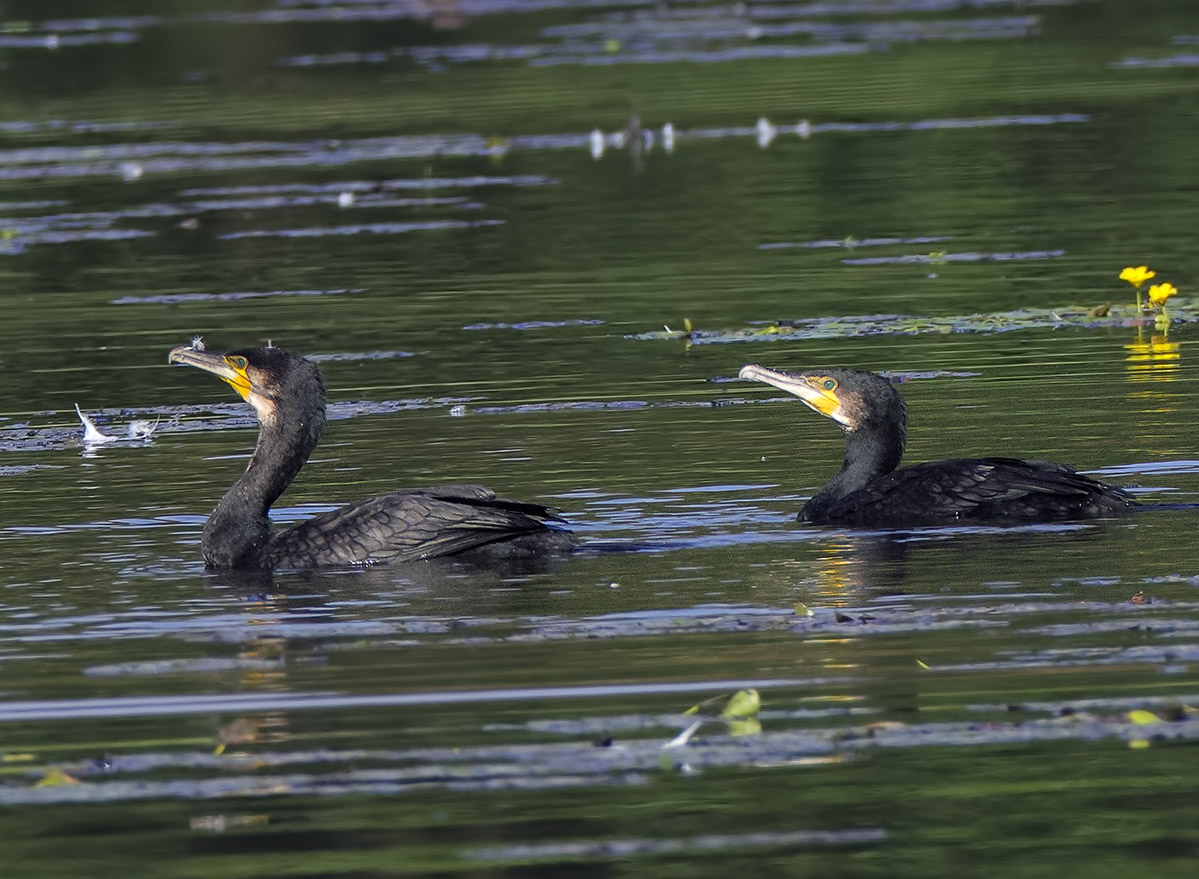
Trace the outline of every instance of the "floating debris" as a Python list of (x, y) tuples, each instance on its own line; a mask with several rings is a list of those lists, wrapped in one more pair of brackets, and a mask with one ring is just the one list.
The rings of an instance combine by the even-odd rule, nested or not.
[[(980, 313), (941, 317), (902, 315), (835, 316), (784, 320), (736, 329), (714, 330), (697, 329), (683, 330), (666, 329), (629, 335), (625, 338), (648, 341), (681, 340), (691, 344), (703, 344), (844, 338), (871, 335), (903, 335), (969, 333), (996, 333), (1031, 329), (1136, 327), (1154, 324), (1155, 316), (1135, 314), (1130, 307), (1113, 307), (1101, 314), (1087, 305), (1056, 308), (1028, 308), (1002, 312)], [(1174, 322), (1199, 322), (1199, 307), (1189, 302), (1172, 308), (1168, 318)]]
[[(82, 412), (79, 406), (75, 404), (77, 414), (84, 428), (83, 444), (87, 447), (121, 441), (122, 437), (103, 433), (89, 416)], [(136, 419), (129, 424), (126, 431), (128, 440), (149, 440), (158, 427), (160, 419), (156, 418), (153, 422), (143, 419)], [(193, 342), (193, 348), (198, 341), (203, 351), (202, 341), (197, 337)]]
[(26, 464), (24, 465), (6, 465), (0, 466), (0, 477), (19, 475), (41, 469), (59, 469), (53, 465), (43, 464)]
[(137, 34), (116, 32), (63, 37), (56, 34), (24, 36), (0, 35), (0, 48), (15, 49), (41, 49), (56, 50), (63, 47), (72, 47), (85, 45), (130, 43), (136, 41)]
[[(64, 146), (23, 151), (24, 162), (0, 164), (0, 180), (61, 179), (118, 174), (136, 179), (145, 174), (178, 175), (246, 170), (335, 168), (354, 163), (435, 157), (494, 156), (494, 137), (470, 133), (464, 134), (348, 139), (332, 142), (325, 140), (278, 142), (160, 142)], [(909, 121), (806, 123), (796, 134), (808, 137), (827, 133), (860, 134), (1085, 123), (1091, 120), (1088, 114), (1066, 113), (1058, 114), (1026, 114), (972, 118), (939, 118)], [(185, 190), (179, 195), (273, 193), (286, 191), (325, 192), (334, 199), (343, 191), (353, 191), (356, 199), (374, 189), (403, 189), (402, 183), (364, 181), (358, 184), (334, 183), (321, 185), (247, 186)], [(595, 132), (522, 135), (504, 139), (508, 150), (575, 149), (591, 145)], [(431, 178), (406, 182), (406, 188), (434, 189), (449, 186), (484, 186), (494, 182), (525, 186), (558, 182), (545, 179), (490, 178), (481, 177), (450, 180)], [(671, 126), (675, 143), (680, 137), (713, 139), (762, 135), (759, 125), (751, 126), (679, 130)], [(195, 212), (194, 206), (155, 204), (156, 215), (180, 216)], [(632, 131), (622, 131), (605, 138), (606, 146), (633, 145)], [(764, 115), (762, 121), (767, 132), (775, 128)], [(645, 144), (639, 123), (635, 142)], [(115, 218), (132, 216), (125, 212), (106, 215)]]
[[(397, 350), (379, 350), (367, 352), (354, 352), (319, 354), (311, 354), (305, 355), (307, 359), (318, 362), (353, 361), (388, 360), (417, 356), (412, 352)], [(273, 347), (269, 343), (266, 347)]]
[(1199, 66), (1199, 54), (1191, 53), (1181, 53), (1159, 58), (1150, 58), (1131, 56), (1110, 64), (1112, 68), (1148, 68), (1155, 69)]
[(514, 323), (480, 323), (464, 326), (463, 330), (474, 331), (501, 329), (508, 329), (522, 331), (546, 328), (581, 326), (596, 326), (603, 325), (604, 321), (600, 319), (570, 319), (559, 321), (526, 321)]
[(270, 823), (270, 816), (266, 814), (255, 814), (233, 815), (218, 814), (218, 815), (195, 816), (189, 819), (189, 829), (196, 831), (201, 831), (218, 833), (237, 828), (241, 828), (266, 825)]
[(265, 238), (302, 238), (355, 235), (360, 234), (402, 234), (420, 231), (481, 228), (501, 225), (505, 222), (496, 218), (470, 221), (456, 220), (440, 220), (417, 222), (405, 222), (283, 229), (263, 229), (226, 233), (216, 237), (226, 240)]
[(82, 783), (78, 779), (59, 768), (52, 768), (45, 773), (34, 785), (35, 788), (51, 788), (75, 785), (79, 785)]
[(841, 260), (842, 264), (859, 266), (896, 264), (928, 264), (939, 265), (956, 262), (1011, 261), (1050, 259), (1060, 258), (1066, 256), (1066, 251), (1059, 249), (1054, 250), (1017, 252), (961, 252), (957, 253), (939, 252), (924, 254), (913, 254), (890, 257), (877, 257), (845, 258)]
[(132, 439), (149, 440), (157, 428), (159, 423), (158, 419), (152, 422), (142, 419), (131, 421), (127, 428), (129, 437)]
[(663, 150), (668, 153), (672, 153), (674, 149), (676, 136), (675, 128), (672, 123), (668, 122), (663, 125), (661, 132)]
[[(214, 301), (232, 301), (272, 297), (313, 296), (322, 296), (364, 292), (359, 288), (344, 288), (328, 290), (297, 290), (209, 293), (166, 294), (142, 296), (125, 296), (110, 301), (111, 304), (125, 305), (144, 304), (166, 304), (170, 305), (191, 302)], [(202, 339), (198, 337), (193, 340), (192, 347), (204, 351)]]
[(764, 149), (770, 145), (776, 137), (778, 132), (777, 127), (770, 122), (766, 117), (760, 117), (757, 122), (755, 127), (756, 135), (756, 140), (759, 147)]
[[(839, 24), (815, 21), (790, 7), (765, 5), (754, 7), (729, 7), (737, 11), (722, 14), (720, 8), (705, 8), (700, 11), (662, 7), (632, 15), (609, 14), (597, 21), (545, 27), (539, 31), (545, 42), (503, 45), (482, 43), (424, 46), (396, 46), (385, 50), (347, 51), (278, 57), (276, 65), (289, 67), (391, 64), (397, 59), (408, 59), (433, 72), (445, 71), (446, 65), (515, 62), (524, 62), (533, 67), (573, 65), (586, 66), (612, 66), (624, 64), (715, 63), (760, 58), (802, 58), (887, 52), (895, 44), (940, 40), (953, 41), (1026, 38), (1040, 32), (1037, 16), (1017, 16)], [(847, 11), (851, 6), (825, 5), (824, 12)], [(479, 13), (495, 13), (502, 7), (490, 3)], [(745, 18), (768, 20), (747, 25)]]
[(179, 195), (186, 198), (216, 198), (283, 195), (292, 194), (327, 196), (344, 191), (359, 193), (374, 191), (383, 192), (402, 190), (466, 189), (497, 186), (527, 187), (557, 185), (557, 179), (541, 175), (468, 175), (461, 177), (432, 177), (398, 178), (370, 181), (345, 181), (324, 184), (304, 183), (291, 183), (194, 188), (181, 191)]
[(102, 444), (117, 441), (120, 437), (105, 434), (97, 427), (91, 418), (82, 412), (78, 404), (74, 405), (79, 418), (84, 428), (84, 434), (83, 441), (85, 445), (93, 445)]
[(662, 745), (663, 749), (670, 749), (682, 747), (686, 745), (697, 731), (701, 728), (705, 721), (701, 719), (693, 722), (676, 736)]
[(954, 236), (944, 235), (931, 235), (933, 236), (895, 237), (876, 237), (860, 239), (850, 235), (842, 239), (817, 239), (799, 242), (771, 242), (758, 245), (760, 250), (776, 250), (798, 248), (842, 248), (851, 250), (860, 247), (869, 247), (899, 245), (916, 245), (945, 242), (953, 240)]

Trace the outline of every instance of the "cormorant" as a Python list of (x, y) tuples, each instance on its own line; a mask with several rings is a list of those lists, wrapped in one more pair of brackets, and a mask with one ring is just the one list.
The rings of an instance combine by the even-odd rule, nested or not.
[(757, 365), (745, 365), (738, 375), (743, 380), (762, 381), (798, 397), (807, 406), (838, 423), (846, 437), (846, 456), (841, 470), (804, 506), (797, 519), (804, 523), (888, 528), (975, 522), (1004, 523), (1059, 521), (1118, 515), (1136, 506), (1125, 491), (1083, 476), (1065, 465), (1045, 461), (1004, 458), (955, 459), (930, 462), (899, 469), (906, 438), (906, 408), (902, 397), (888, 379), (873, 373), (849, 369), (823, 369), (799, 373), (774, 370)]
[(303, 466), (319, 440), (327, 413), (322, 375), (315, 364), (296, 353), (274, 347), (241, 349), (223, 354), (207, 351), (195, 343), (171, 350), (168, 362), (193, 366), (220, 377), (254, 408), (260, 427), (256, 448), (243, 474), (223, 496), (207, 520), (203, 533), (203, 554), (208, 567), (242, 569), (305, 568), (419, 560), (462, 555), (482, 560), (532, 557), (568, 549), (574, 540), (557, 513), (541, 505), (498, 499), (492, 491), (478, 485), (446, 485), (387, 494), (361, 500), (272, 534), (267, 512)]

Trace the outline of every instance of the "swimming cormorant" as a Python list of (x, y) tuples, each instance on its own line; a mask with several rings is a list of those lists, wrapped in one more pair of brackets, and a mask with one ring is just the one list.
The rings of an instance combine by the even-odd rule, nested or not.
[(764, 382), (798, 397), (805, 405), (838, 423), (846, 437), (846, 456), (841, 470), (805, 505), (797, 518), (804, 523), (888, 528), (961, 523), (1006, 523), (1062, 521), (1119, 515), (1136, 505), (1122, 489), (1085, 477), (1067, 466), (1051, 462), (1008, 458), (953, 459), (925, 463), (898, 469), (907, 436), (905, 402), (890, 381), (878, 374), (850, 369), (825, 369), (803, 372), (786, 372), (748, 364), (740, 370), (740, 379)]
[(485, 560), (530, 557), (568, 549), (574, 541), (558, 514), (544, 506), (501, 499), (488, 489), (475, 485), (447, 485), (391, 493), (361, 500), (272, 534), (268, 511), (303, 466), (316, 445), (325, 422), (326, 405), (323, 381), (318, 366), (296, 353), (274, 347), (241, 349), (223, 354), (207, 351), (195, 343), (171, 350), (168, 362), (197, 367), (226, 381), (254, 408), (260, 427), (256, 448), (243, 474), (223, 496), (207, 520), (201, 544), (208, 567), (242, 569), (305, 568), (419, 560), (462, 555)]

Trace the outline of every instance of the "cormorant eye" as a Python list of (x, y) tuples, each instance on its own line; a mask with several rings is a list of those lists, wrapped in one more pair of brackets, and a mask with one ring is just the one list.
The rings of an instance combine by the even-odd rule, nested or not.
[(824, 389), (828, 391), (832, 391), (836, 389), (837, 385), (837, 381), (832, 378), (826, 378), (823, 383)]
[(238, 369), (243, 370), (247, 367), (248, 363), (247, 359), (242, 356), (236, 356), (231, 358), (230, 358), (234, 366)]

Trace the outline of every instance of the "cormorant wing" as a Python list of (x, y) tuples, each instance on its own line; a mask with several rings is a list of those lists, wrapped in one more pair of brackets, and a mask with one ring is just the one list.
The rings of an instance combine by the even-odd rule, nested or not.
[(879, 478), (829, 506), (829, 521), (869, 525), (903, 526), (977, 520), (996, 522), (1064, 520), (1115, 514), (1126, 508), (1131, 501), (1123, 492), (1082, 475), (1067, 466), (1051, 462), (1003, 458), (955, 459), (926, 463), (896, 470)]
[(545, 531), (561, 520), (554, 511), (540, 505), (502, 500), (482, 486), (451, 485), (387, 494), (355, 502), (272, 535), (268, 553), (273, 567), (309, 567), (315, 565), (405, 562), (455, 555), (493, 542)]

